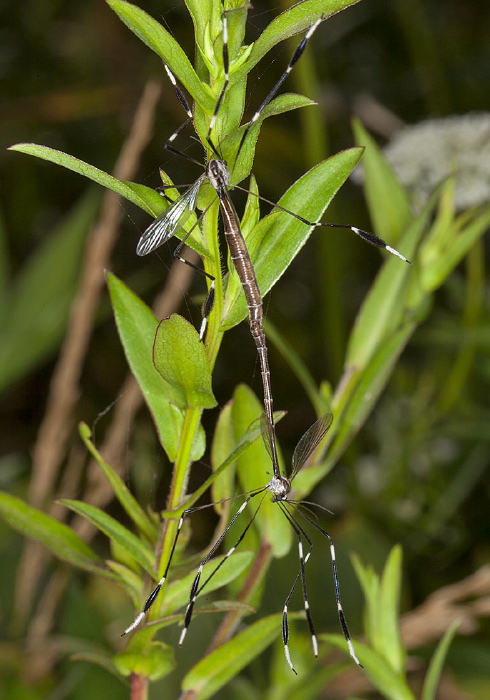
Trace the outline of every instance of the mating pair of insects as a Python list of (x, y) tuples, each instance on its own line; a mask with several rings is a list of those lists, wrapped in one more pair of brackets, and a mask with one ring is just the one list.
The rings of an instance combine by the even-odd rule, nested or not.
[[(265, 413), (262, 419), (262, 430), (264, 441), (272, 462), (272, 477), (267, 484), (249, 493), (224, 531), (199, 566), (191, 590), (179, 643), (183, 643), (191, 621), (196, 600), (211, 578), (233, 553), (253, 521), (265, 497), (270, 493), (272, 502), (276, 503), (295, 532), (298, 544), (299, 570), (284, 604), (282, 630), (284, 649), (287, 662), (292, 671), (296, 673), (290, 656), (289, 641), (288, 607), (296, 586), (300, 581), (306, 618), (310, 632), (314, 654), (318, 657), (318, 643), (309, 606), (306, 582), (305, 567), (312, 552), (313, 544), (295, 515), (300, 516), (328, 540), (331, 558), (338, 616), (350, 655), (357, 665), (361, 666), (350, 637), (341, 601), (334, 544), (330, 535), (301, 507), (301, 503), (289, 499), (294, 477), (320, 444), (332, 424), (333, 417), (331, 413), (319, 419), (302, 437), (293, 453), (291, 474), (289, 478), (281, 473), (276, 448), (272, 393), (266, 341), (262, 326), (263, 318), (262, 299), (254, 268), (241, 231), (238, 217), (230, 195), (230, 172), (213, 140), (213, 132), (230, 83), (230, 67), (228, 43), (228, 17), (226, 11), (222, 15), (222, 53), (223, 83), (210, 119), (206, 139), (206, 147), (210, 155), (204, 173), (151, 224), (141, 237), (137, 247), (138, 256), (149, 254), (171, 238), (181, 227), (195, 207), (199, 191), (204, 182), (208, 181), (216, 193), (223, 221), (224, 232), (233, 262), (247, 301), (250, 329), (258, 351), (263, 383)], [(257, 122), (303, 53), (309, 40), (325, 17), (321, 15), (308, 29), (293, 54), (286, 69), (244, 129), (237, 151), (237, 158), (250, 130)], [(250, 501), (258, 496), (259, 502), (254, 514), (235, 544), (207, 578), (201, 583), (202, 572)], [(186, 516), (198, 509), (193, 508), (183, 511), (164, 574), (148, 597), (142, 610), (123, 634), (129, 633), (141, 623), (152, 606), (167, 578), (179, 535)], [(337, 227), (349, 229), (371, 244), (384, 249), (409, 263), (403, 255), (373, 234), (353, 226), (312, 222), (293, 212), (274, 205), (277, 210), (294, 217), (309, 227)], [(201, 339), (205, 338), (207, 318), (213, 307), (215, 290), (213, 277), (180, 255), (189, 234), (189, 230), (175, 250), (175, 257), (205, 275), (209, 281), (209, 292), (203, 307), (203, 322), (201, 328)], [(192, 121), (193, 113), (169, 66), (164, 63), (164, 67), (188, 119), (174, 132), (165, 145), (166, 150), (178, 155), (186, 155), (174, 147), (173, 142), (184, 127)]]

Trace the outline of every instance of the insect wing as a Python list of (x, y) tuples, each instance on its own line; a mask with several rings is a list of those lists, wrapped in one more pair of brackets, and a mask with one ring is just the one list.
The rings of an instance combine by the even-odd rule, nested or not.
[(142, 235), (138, 243), (136, 251), (139, 256), (143, 256), (148, 254), (156, 249), (172, 237), (181, 225), (182, 226), (189, 215), (194, 210), (198, 191), (202, 182), (202, 178), (200, 178), (166, 210), (156, 219), (150, 225)]
[(260, 422), (262, 436), (264, 444), (266, 448), (268, 454), (273, 462), (273, 455), (272, 442), (274, 438), (272, 428), (269, 422), (265, 413), (261, 413)]
[(333, 419), (333, 415), (328, 413), (313, 424), (300, 439), (294, 451), (292, 459), (292, 473), (290, 479), (292, 480), (297, 473), (303, 466), (314, 451), (319, 445), (332, 425)]

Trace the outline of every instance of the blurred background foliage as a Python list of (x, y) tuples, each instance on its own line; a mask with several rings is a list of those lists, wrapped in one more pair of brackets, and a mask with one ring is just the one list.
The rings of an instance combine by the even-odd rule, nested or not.
[[(151, 187), (159, 185), (158, 167), (167, 168), (175, 182), (191, 183), (197, 168), (164, 152), (163, 143), (182, 121), (182, 112), (157, 57), (136, 39), (101, 0), (83, 2), (29, 0), (14, 4), (1, 2), (0, 58), (1, 100), (0, 316), (2, 331), (0, 354), (0, 488), (27, 497), (35, 448), (82, 263), (84, 242), (104, 194), (76, 175), (51, 164), (4, 151), (12, 143), (31, 141), (62, 150), (112, 172), (146, 81), (153, 76), (161, 86), (153, 138), (132, 178)], [(490, 560), (489, 441), (490, 322), (488, 284), (485, 274), (486, 243), (484, 239), (436, 294), (433, 309), (406, 349), (376, 410), (342, 461), (311, 498), (336, 513), (328, 525), (339, 550), (342, 592), (350, 621), (361, 619), (361, 594), (347, 556), (353, 550), (379, 570), (393, 543), (401, 543), (404, 553), (403, 610), (413, 609), (439, 588), (459, 581)], [(478, 1), (412, 0), (365, 0), (322, 25), (313, 39), (314, 48), (294, 72), (287, 89), (304, 92), (319, 102), (320, 124), (305, 110), (264, 122), (253, 169), (263, 195), (274, 200), (312, 163), (353, 144), (351, 117), (357, 114), (382, 145), (388, 142), (405, 123), (487, 110), (490, 51), (490, 8)], [(126, 697), (128, 691), (101, 669), (67, 659), (79, 637), (96, 646), (110, 645), (131, 616), (129, 603), (106, 583), (72, 573), (67, 590), (52, 615), (53, 628), (42, 654), (23, 655), (35, 636), (33, 621), (55, 564), (48, 565), (30, 598), (19, 595), (31, 566), (18, 568), (24, 541), (0, 522), (0, 651), (0, 697)], [(317, 380), (337, 381), (349, 330), (380, 263), (378, 253), (342, 231), (317, 231), (266, 301), (267, 316), (295, 348)], [(84, 456), (75, 427), (78, 420), (97, 421), (96, 440), (102, 441), (112, 413), (101, 416), (120, 396), (127, 369), (104, 291), (81, 369), (80, 386), (63, 461), (72, 471), (57, 476), (44, 505), (84, 482)], [(125, 443), (119, 467), (142, 502), (164, 507), (169, 470), (145, 410), (140, 410), (133, 424), (122, 425)], [(172, 261), (171, 251), (141, 260), (134, 255), (136, 240), (149, 222), (147, 216), (123, 201), (120, 231), (109, 267), (150, 304), (162, 286)], [(490, 658), (489, 623), (484, 619), (473, 635), (456, 637), (447, 662), (457, 681), (447, 698), (488, 697)], [(277, 430), (287, 455), (314, 419), (313, 409), (282, 356), (271, 347), (271, 359), (275, 406), (289, 412)], [(262, 391), (255, 351), (245, 322), (226, 335), (213, 386), (222, 406), (240, 380)], [(194, 55), (191, 22), (183, 3), (147, 0), (138, 4), (170, 29), (189, 54)], [(329, 210), (328, 220), (370, 229), (361, 188), (348, 182)], [(285, 66), (294, 44), (283, 45), (254, 71), (248, 109), (251, 114)], [(274, 584), (296, 566), (293, 558), (274, 562), (261, 612), (278, 612)], [(249, 42), (277, 15), (279, 7), (263, 2), (249, 12)], [(186, 667), (196, 662), (215, 623), (200, 616), (200, 630), (185, 647)], [(316, 565), (312, 558), (310, 573), (311, 598), (320, 598), (326, 572), (323, 560)], [(202, 282), (198, 279), (180, 308), (197, 322)], [(336, 628), (334, 599), (316, 611), (318, 629)], [(212, 538), (212, 518), (203, 515), (200, 547)], [(207, 456), (194, 470), (196, 484), (208, 475)], [(177, 697), (178, 679), (165, 679), (168, 697)], [(235, 686), (233, 697), (247, 697), (247, 678)], [(256, 679), (265, 678), (260, 659), (251, 667)], [(211, 435), (215, 417), (205, 416)]]

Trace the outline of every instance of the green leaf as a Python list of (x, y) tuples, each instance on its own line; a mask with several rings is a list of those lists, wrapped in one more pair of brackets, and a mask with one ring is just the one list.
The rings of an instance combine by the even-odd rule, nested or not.
[[(468, 211), (455, 221), (447, 222), (439, 241), (435, 242), (433, 233), (439, 228), (437, 219), (430, 235), (426, 238), (420, 252), (420, 258), (422, 267), (420, 284), (428, 293), (436, 290), (447, 278), (480, 237), (487, 231), (490, 225), (490, 207), (486, 207), (483, 211), (473, 214), (472, 220), (468, 221)], [(444, 214), (441, 212), (438, 219)]]
[(202, 107), (212, 112), (214, 104), (211, 94), (205, 90), (185, 53), (175, 39), (160, 24), (144, 11), (132, 4), (118, 0), (108, 0), (108, 4), (132, 32), (161, 58), (170, 68), (179, 81)]
[(64, 505), (93, 524), (99, 530), (105, 534), (111, 541), (115, 541), (128, 555), (142, 566), (144, 570), (152, 576), (154, 576), (154, 570), (155, 560), (154, 555), (150, 548), (140, 539), (111, 516), (94, 506), (79, 501), (68, 499), (59, 499), (59, 503)]
[(274, 615), (265, 618), (247, 628), (230, 641), (222, 645), (195, 665), (185, 677), (182, 684), (183, 690), (192, 692), (194, 700), (205, 700), (211, 697), (230, 680), (258, 656), (279, 636), (281, 629), (281, 615)]
[(280, 42), (308, 29), (319, 17), (326, 19), (330, 16), (358, 2), (358, 0), (307, 0), (296, 4), (276, 17), (268, 26), (254, 44), (249, 60), (245, 66), (248, 73), (268, 51)]
[(120, 584), (130, 596), (135, 608), (141, 608), (141, 594), (142, 584), (141, 571), (139, 567), (137, 572), (130, 567), (134, 565), (134, 560), (127, 566), (119, 561), (109, 559), (105, 561), (107, 565), (117, 576)]
[[(219, 589), (227, 585), (243, 572), (251, 563), (255, 557), (255, 553), (250, 551), (243, 550), (234, 552), (223, 566), (220, 566), (205, 588), (203, 594), (205, 599), (206, 594)], [(192, 572), (169, 583), (165, 593), (165, 608), (168, 613), (181, 608), (188, 603), (192, 584), (197, 573), (197, 567)], [(224, 561), (225, 555), (214, 558), (204, 566), (201, 578), (201, 583), (207, 580), (212, 571)], [(172, 572), (169, 577), (172, 578)]]
[(177, 314), (173, 314), (170, 318), (161, 321), (156, 332), (153, 354), (153, 361), (156, 369), (163, 379), (173, 387), (178, 396), (181, 407), (200, 408), (213, 408), (217, 403), (212, 391), (212, 384), (211, 371), (205, 348), (195, 328), (186, 320)]
[(154, 640), (148, 643), (146, 639), (144, 645), (140, 644), (137, 635), (133, 635), (127, 647), (124, 651), (117, 654), (114, 658), (114, 663), (117, 669), (122, 675), (127, 676), (134, 674), (148, 678), (152, 681), (160, 680), (170, 673), (176, 667), (175, 654), (173, 647)]
[[(346, 367), (351, 366), (363, 368), (370, 362), (379, 345), (397, 331), (404, 320), (404, 316), (409, 320), (406, 300), (408, 287), (412, 279), (418, 280), (414, 265), (411, 266), (390, 255), (386, 260), (361, 308), (355, 323), (354, 329), (350, 336), (346, 359)], [(421, 213), (407, 229), (402, 240), (402, 246), (408, 257), (413, 256), (431, 217), (435, 204), (435, 198), (432, 198)], [(413, 319), (413, 308), (410, 315)]]
[(378, 617), (379, 621), (378, 625), (380, 645), (377, 647), (393, 669), (401, 675), (405, 668), (406, 654), (401, 640), (398, 621), (401, 590), (402, 556), (402, 550), (399, 545), (392, 548), (381, 578), (379, 592)]
[(55, 163), (75, 172), (115, 192), (138, 206), (154, 217), (161, 213), (165, 208), (165, 200), (154, 190), (145, 186), (118, 179), (107, 173), (81, 160), (60, 151), (40, 145), (29, 143), (21, 143), (10, 147), (9, 150), (17, 151)]
[[(275, 210), (270, 214), (263, 218), (251, 233), (246, 242), (254, 266), (262, 296), (264, 296), (281, 276), (308, 239), (313, 229), (287, 213)], [(362, 149), (351, 149), (340, 153), (314, 167), (294, 184), (279, 201), (280, 206), (313, 222), (319, 221), (330, 202), (361, 157)], [(236, 273), (231, 270), (224, 305), (222, 329), (226, 330), (233, 327), (246, 317), (247, 309), (244, 295)], [(319, 231), (317, 235), (328, 235), (328, 231)]]
[(129, 490), (125, 483), (115, 471), (103, 458), (94, 445), (91, 439), (92, 435), (90, 429), (85, 423), (81, 423), (79, 427), (80, 435), (85, 445), (101, 468), (106, 478), (113, 489), (115, 494), (121, 505), (143, 535), (151, 542), (156, 542), (158, 535), (158, 531), (154, 524), (148, 517)]
[[(248, 448), (262, 436), (262, 429), (258, 418), (250, 424), (245, 432), (240, 439), (236, 443), (236, 447), (218, 467), (214, 469), (213, 473), (185, 502), (177, 511), (165, 511), (162, 513), (163, 517), (176, 517), (177, 514), (181, 514), (183, 510), (190, 507), (196, 503), (199, 499), (222, 473), (228, 471), (231, 465), (242, 455), (244, 455)], [(274, 420), (276, 425), (284, 416), (286, 412), (274, 412)]]
[[(292, 537), (291, 531), (280, 508), (277, 503), (272, 503), (267, 494), (255, 519), (257, 525), (263, 539), (270, 544), (274, 557), (282, 557), (289, 551)], [(246, 453), (238, 459), (236, 469), (239, 480), (244, 493), (266, 486), (269, 480), (272, 467), (271, 460), (262, 441), (258, 441), (249, 447)], [(260, 418), (263, 408), (250, 388), (244, 385), (239, 385), (235, 391), (232, 411), (235, 436), (243, 435), (252, 422)]]
[(242, 145), (238, 155), (237, 150), (241, 143), (244, 131), (248, 128), (248, 124), (244, 124), (224, 139), (220, 145), (220, 151), (225, 159), (233, 164), (230, 180), (232, 186), (239, 183), (248, 176), (252, 168), (256, 145), (262, 124), (265, 119), (299, 108), (317, 104), (308, 98), (301, 95), (286, 93), (278, 96), (265, 107), (260, 116), (248, 133), (246, 138)]
[(408, 196), (404, 189), (395, 176), (391, 168), (375, 142), (370, 136), (359, 121), (355, 120), (353, 125), (357, 144), (366, 148), (362, 163), (365, 179), (365, 191), (371, 219), (375, 233), (388, 243), (395, 244), (411, 221), (412, 215)]
[(437, 688), (447, 653), (460, 624), (460, 620), (456, 620), (449, 628), (438, 644), (436, 649), (431, 659), (427, 673), (425, 677), (421, 696), (421, 700), (435, 700), (436, 696)]
[(110, 579), (115, 579), (114, 575), (104, 567), (100, 559), (92, 550), (70, 527), (46, 514), (28, 505), (21, 500), (6, 493), (0, 492), (0, 515), (8, 525), (23, 535), (39, 541), (58, 558), (74, 566)]
[[(152, 358), (154, 341), (158, 322), (152, 311), (118, 279), (108, 272), (107, 280), (118, 330), (128, 363), (141, 389), (156, 426), (161, 443), (167, 453), (170, 461), (175, 461), (180, 443), (184, 417), (182, 412), (178, 407), (180, 396), (169, 383), (164, 380), (154, 367)], [(201, 440), (199, 450), (196, 446), (195, 459), (199, 459), (202, 455), (204, 447)]]
[[(384, 699), (391, 700), (416, 700), (408, 686), (404, 678), (398, 675), (381, 656), (378, 652), (357, 641), (355, 641), (355, 648), (359, 659), (364, 667), (364, 671), (374, 686)], [(341, 650), (348, 656), (348, 651), (345, 639), (342, 635), (325, 635), (321, 634), (320, 639), (325, 641)]]
[[(62, 166), (75, 172), (113, 191), (138, 206), (152, 216), (156, 218), (169, 208), (170, 203), (155, 190), (144, 185), (119, 179), (89, 164), (63, 152), (35, 144), (17, 144), (9, 149), (35, 156)], [(185, 242), (202, 256), (209, 256), (209, 252), (195, 236), (191, 234)], [(174, 235), (182, 239), (194, 225), (192, 218), (186, 225), (176, 230)], [(166, 184), (173, 184), (167, 176), (164, 180)]]
[(106, 654), (93, 651), (87, 651), (83, 652), (78, 652), (70, 655), (70, 661), (85, 661), (91, 664), (95, 664), (109, 673), (118, 678), (118, 680), (124, 683), (124, 681), (121, 677), (121, 675), (118, 671), (114, 662), (113, 658)]
[(304, 361), (299, 354), (288, 341), (286, 337), (269, 321), (264, 321), (264, 327), (267, 337), (279, 351), (288, 364), (291, 370), (296, 376), (313, 406), (317, 415), (321, 416), (328, 412), (330, 408), (330, 401), (325, 401), (316, 385), (315, 381)]
[[(228, 402), (221, 411), (216, 425), (211, 450), (211, 460), (214, 472), (220, 466), (233, 451), (236, 445), (235, 437), (232, 418), (232, 403)], [(212, 501), (216, 503), (215, 509), (220, 514), (222, 509), (222, 504), (217, 503), (224, 499), (228, 499), (233, 495), (233, 491), (235, 480), (235, 470), (231, 464), (227, 469), (222, 471), (215, 479), (212, 485), (211, 496)]]
[(415, 319), (404, 326), (381, 344), (367, 366), (361, 371), (356, 371), (356, 365), (352, 365), (351, 383), (345, 394), (334, 398), (332, 405), (332, 410), (337, 419), (334, 425), (335, 436), (329, 450), (328, 459), (323, 468), (317, 475), (320, 479), (323, 471), (327, 473), (339, 458), (352, 438), (361, 427), (372, 410), (390, 377), (396, 362), (417, 325)]
[(71, 305), (76, 291), (85, 240), (89, 230), (95, 219), (101, 198), (91, 189), (75, 206), (49, 238), (33, 251), (26, 264), (17, 277), (10, 295), (4, 295), (3, 301), (9, 305), (1, 328), (2, 342), (0, 346), (0, 389), (17, 380), (50, 355), (58, 346), (65, 332)]

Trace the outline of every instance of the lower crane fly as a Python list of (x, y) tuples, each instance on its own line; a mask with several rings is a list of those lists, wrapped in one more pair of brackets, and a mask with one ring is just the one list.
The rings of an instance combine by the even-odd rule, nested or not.
[[(184, 624), (179, 641), (179, 646), (183, 643), (192, 620), (194, 608), (197, 599), (211, 579), (235, 551), (254, 521), (267, 494), (271, 493), (271, 502), (276, 503), (293, 529), (297, 539), (299, 563), (299, 570), (284, 603), (282, 623), (282, 637), (286, 661), (293, 672), (297, 674), (292, 661), (289, 646), (290, 632), (288, 618), (289, 605), (297, 584), (301, 582), (303, 604), (310, 635), (314, 655), (318, 658), (318, 642), (309, 605), (305, 568), (313, 550), (313, 543), (296, 516), (300, 516), (328, 540), (331, 560), (337, 610), (340, 623), (351, 657), (358, 666), (363, 668), (356, 654), (350, 635), (342, 605), (334, 544), (332, 536), (304, 511), (314, 507), (323, 508), (313, 503), (289, 499), (294, 478), (316, 450), (332, 425), (333, 415), (328, 413), (314, 423), (300, 439), (293, 453), (291, 474), (289, 478), (281, 474), (279, 466), (273, 456), (273, 433), (266, 415), (262, 419), (262, 428), (265, 445), (272, 459), (274, 468), (272, 477), (266, 485), (255, 490), (250, 491), (236, 513), (200, 564), (190, 590), (189, 600), (185, 611)], [(250, 519), (234, 544), (202, 583), (201, 578), (204, 567), (211, 559), (222, 543), (224, 539), (251, 500), (260, 495), (259, 502)], [(167, 578), (177, 543), (185, 518), (196, 511), (215, 504), (208, 504), (184, 510), (179, 520), (177, 531), (163, 575), (148, 597), (141, 611), (130, 626), (124, 631), (124, 635), (134, 630), (143, 620), (155, 601)], [(304, 554), (304, 543), (308, 545)]]

